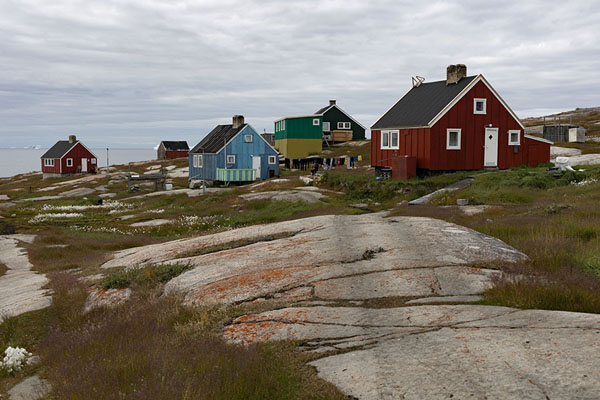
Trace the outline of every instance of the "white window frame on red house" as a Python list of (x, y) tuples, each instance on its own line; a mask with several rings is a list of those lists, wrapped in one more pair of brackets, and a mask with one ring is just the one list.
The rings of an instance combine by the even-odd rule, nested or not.
[(91, 163), (92, 165), (96, 165), (97, 161), (96, 158), (91, 158)]
[[(511, 146), (516, 146), (520, 145), (520, 138), (521, 130), (508, 130), (508, 145)], [(517, 140), (515, 141), (512, 140), (512, 136), (513, 134), (517, 134)]]
[(54, 159), (44, 159), (44, 166), (47, 167), (54, 167)]
[[(473, 109), (473, 113), (476, 114), (486, 114), (487, 112), (487, 99), (485, 98), (474, 98)], [(482, 110), (477, 110), (477, 105), (478, 103), (482, 103)]]
[(69, 167), (73, 167), (73, 159), (71, 158), (67, 158), (66, 161), (66, 166)]
[[(446, 148), (448, 150), (460, 150), (461, 148), (461, 129), (459, 128), (449, 128), (447, 129)], [(450, 137), (451, 133), (457, 133), (457, 144), (455, 145), (451, 145), (450, 142)]]
[[(382, 130), (381, 133), (381, 144), (380, 148), (383, 149), (388, 150), (399, 149), (399, 130)], [(388, 144), (386, 146), (384, 143), (384, 137), (388, 138), (387, 139)], [(396, 141), (395, 139), (396, 142), (395, 145), (393, 144), (394, 140), (395, 137)]]

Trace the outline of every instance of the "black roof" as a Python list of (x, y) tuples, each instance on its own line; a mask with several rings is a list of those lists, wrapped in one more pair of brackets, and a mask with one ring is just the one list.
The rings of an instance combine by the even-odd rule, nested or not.
[(247, 124), (244, 124), (234, 129), (232, 124), (227, 125), (218, 125), (189, 152), (192, 153), (216, 153), (230, 140), (242, 130)]
[(455, 98), (476, 76), (470, 76), (460, 79), (459, 83), (447, 85), (445, 80), (427, 83), (423, 83), (417, 87), (413, 88), (376, 122), (372, 125), (372, 129), (426, 126), (437, 114)]
[(315, 112), (315, 115), (320, 115), (322, 114), (330, 108), (334, 106), (331, 104), (327, 106), (320, 109)]
[(264, 140), (272, 146), (274, 146), (275, 142), (275, 134), (273, 133), (262, 133), (260, 134)]
[(173, 151), (184, 151), (189, 150), (189, 147), (186, 141), (162, 141), (161, 143), (163, 144), (166, 150)]
[(60, 140), (39, 158), (44, 159), (58, 159), (63, 157), (70, 149), (76, 145), (80, 141), (76, 141), (72, 143), (67, 140)]

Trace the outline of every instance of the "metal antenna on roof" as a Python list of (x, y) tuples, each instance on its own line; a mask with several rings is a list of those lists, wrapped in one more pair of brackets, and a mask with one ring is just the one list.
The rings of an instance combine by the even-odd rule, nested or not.
[(420, 76), (414, 76), (416, 77), (412, 77), (412, 87), (414, 88), (420, 86), (425, 80), (425, 78)]

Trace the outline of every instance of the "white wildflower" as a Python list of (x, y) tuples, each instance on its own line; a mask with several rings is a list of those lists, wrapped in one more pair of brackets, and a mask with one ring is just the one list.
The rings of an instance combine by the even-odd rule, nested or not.
[(33, 223), (32, 224), (36, 223), (43, 222), (53, 219), (66, 219), (83, 217), (83, 214), (79, 213), (50, 213), (48, 214), (38, 214), (29, 220), (29, 223)]
[(6, 369), (10, 373), (16, 372), (21, 370), (27, 363), (32, 356), (32, 354), (28, 352), (23, 348), (16, 347), (14, 348), (9, 346), (5, 351), (5, 356), (0, 363), (0, 368)]
[(579, 182), (573, 181), (570, 183), (575, 186), (581, 187), (585, 186), (598, 182), (598, 180), (593, 178), (589, 178)]

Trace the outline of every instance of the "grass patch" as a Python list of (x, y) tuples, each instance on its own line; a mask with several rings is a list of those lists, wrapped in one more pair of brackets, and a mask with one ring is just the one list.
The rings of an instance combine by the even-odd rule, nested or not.
[(346, 175), (333, 172), (327, 172), (322, 175), (317, 185), (344, 192), (344, 199), (348, 201), (373, 202), (385, 202), (391, 200), (412, 200), (459, 181), (472, 175), (473, 171), (461, 171), (461, 172), (442, 174), (422, 179), (402, 180), (391, 180), (377, 181), (374, 176), (368, 176)]
[(133, 299), (126, 305), (113, 309), (106, 309), (96, 313), (84, 329), (53, 332), (44, 342), (42, 357), (47, 366), (47, 377), (53, 385), (53, 397), (75, 399), (145, 399), (154, 398), (187, 399), (345, 399), (333, 386), (318, 379), (315, 372), (294, 355), (295, 344), (284, 343), (243, 346), (228, 345), (220, 338), (180, 327), (193, 323), (197, 313), (179, 305), (179, 299), (164, 298), (149, 300)]
[(129, 287), (133, 284), (139, 286), (151, 288), (167, 282), (186, 271), (192, 268), (190, 264), (163, 264), (161, 265), (151, 266), (114, 272), (104, 277), (100, 284), (104, 290), (113, 289), (120, 289)]
[(508, 306), (517, 308), (526, 309), (560, 310), (565, 311), (591, 313), (600, 313), (600, 282), (594, 277), (582, 271), (561, 271), (557, 273), (551, 273), (533, 270), (529, 268), (522, 268), (516, 278), (514, 272), (499, 282), (492, 288), (485, 292), (485, 298), (479, 304)]

